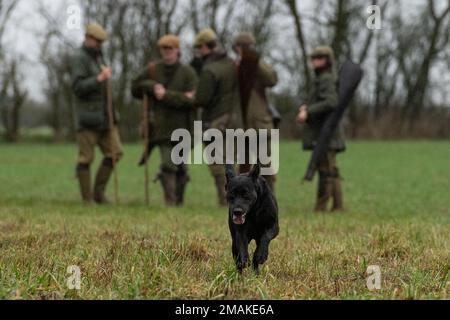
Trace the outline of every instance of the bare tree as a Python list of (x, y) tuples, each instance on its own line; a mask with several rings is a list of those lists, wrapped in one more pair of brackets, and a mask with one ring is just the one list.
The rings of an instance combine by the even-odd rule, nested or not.
[[(406, 97), (404, 107), (404, 114), (411, 118), (415, 118), (420, 116), (425, 105), (427, 95), (429, 87), (429, 81), (431, 68), (437, 61), (438, 53), (448, 48), (450, 33), (449, 29), (450, 25), (450, 0), (448, 0), (446, 5), (440, 14), (437, 12), (435, 0), (428, 0), (428, 4), (424, 9), (420, 16), (420, 20), (423, 24), (423, 28), (415, 28), (409, 24), (403, 21), (400, 15), (396, 16), (394, 21), (398, 31), (396, 34), (396, 41), (397, 45), (396, 50), (398, 61), (403, 78), (403, 82), (406, 90)], [(419, 44), (413, 46), (414, 43)]]
[(60, 20), (49, 12), (47, 7), (41, 4), (38, 11), (41, 16), (46, 22), (46, 26), (42, 32), (35, 33), (38, 38), (42, 37), (43, 40), (40, 46), (40, 53), (39, 60), (45, 68), (47, 82), (44, 87), (44, 92), (47, 99), (47, 103), (49, 107), (47, 119), (49, 126), (54, 130), (54, 140), (58, 142), (65, 139), (74, 140), (76, 128), (75, 126), (74, 101), (71, 85), (70, 69), (71, 65), (71, 56), (78, 45), (76, 44), (62, 32), (64, 21)]
[(8, 80), (2, 90), (2, 96), (6, 96), (6, 101), (4, 106), (2, 109), (2, 118), (5, 129), (5, 139), (10, 142), (16, 142), (19, 140), (20, 132), (20, 111), (27, 97), (27, 91), (21, 88), (21, 84), (22, 80), (19, 75), (17, 61), (13, 60), (10, 64), (10, 68), (6, 72), (5, 76)]
[(3, 70), (0, 74), (0, 111), (1, 117), (5, 131), (5, 137), (7, 141), (16, 142), (19, 137), (19, 132), (20, 110), (25, 100), (27, 95), (26, 91), (21, 88), (20, 77), (17, 62), (19, 58), (7, 59), (5, 55), (4, 42), (4, 35), (11, 17), (19, 2), (20, 1), (6, 0), (0, 0), (0, 70)]
[[(14, 10), (18, 3), (17, 1), (0, 0), (0, 70), (6, 70), (7, 68), (5, 61), (5, 54), (3, 45), (4, 35), (7, 25)], [(0, 93), (1, 91), (0, 98), (0, 103), (6, 99), (7, 93), (7, 89), (9, 85), (7, 74), (5, 71), (0, 74), (0, 82), (1, 86)]]
[(232, 25), (235, 14), (239, 11), (244, 13), (244, 6), (251, 5), (251, 1), (244, 3), (242, 1), (234, 0), (227, 0), (223, 1), (213, 0), (190, 0), (189, 13), (190, 25), (194, 33), (198, 33), (201, 29), (208, 28), (212, 28), (217, 34), (222, 44), (229, 45), (233, 35), (233, 29)]
[[(307, 4), (303, 7), (300, 0), (167, 0), (137, 0), (131, 1), (88, 0), (79, 2), (83, 9), (85, 23), (98, 22), (106, 27), (110, 36), (104, 48), (106, 60), (114, 68), (114, 102), (122, 114), (121, 129), (127, 138), (137, 138), (136, 125), (139, 121), (140, 113), (129, 93), (129, 86), (134, 73), (149, 61), (160, 58), (156, 43), (162, 35), (170, 33), (180, 35), (185, 45), (190, 46), (186, 41), (202, 29), (208, 27), (215, 29), (224, 47), (229, 48), (234, 36), (241, 31), (250, 31), (256, 36), (259, 51), (273, 63), (279, 72), (283, 85), (278, 86), (279, 102), (293, 105), (300, 102), (298, 98), (305, 95), (312, 87), (312, 75), (309, 65), (308, 52), (314, 45), (327, 44), (334, 48), (339, 63), (348, 57), (364, 66), (366, 75), (360, 92), (351, 107), (347, 118), (352, 135), (358, 135), (358, 128), (372, 117), (379, 119), (382, 115), (400, 110), (411, 117), (418, 116), (430, 100), (431, 93), (439, 93), (442, 97), (447, 89), (445, 83), (439, 83), (432, 70), (449, 63), (447, 50), (450, 34), (450, 0), (437, 4), (437, 0), (427, 0), (427, 6), (417, 6), (420, 15), (406, 19), (398, 14), (388, 0), (318, 0), (310, 4), (313, 14), (306, 13)], [(60, 136), (74, 113), (64, 113), (73, 108), (68, 70), (70, 56), (79, 44), (75, 44), (58, 30), (62, 22), (55, 21), (55, 16), (44, 12), (48, 27), (42, 36), (41, 61), (46, 67), (48, 84), (45, 89), (52, 115), (48, 121), (55, 130), (55, 136)], [(384, 31), (379, 32), (366, 28), (367, 5), (379, 5), (382, 12)], [(183, 59), (190, 59), (190, 52), (183, 51)], [(12, 88), (4, 91), (0, 85), (0, 92), (12, 93)], [(51, 40), (45, 45), (47, 36)], [(283, 111), (290, 109), (280, 106)]]
[(3, 36), (6, 29), (6, 27), (15, 8), (16, 8), (20, 1), (10, 0), (0, 0), (0, 56), (2, 55), (3, 51)]
[(113, 1), (104, 0), (98, 1), (89, 0), (81, 2), (87, 22), (98, 22), (106, 27), (110, 36), (104, 49), (107, 62), (113, 67), (115, 76), (113, 80), (114, 92), (114, 104), (120, 111), (122, 115), (121, 127), (126, 139), (137, 136), (136, 125), (139, 121), (140, 114), (138, 108), (132, 107), (133, 103), (130, 93), (130, 84), (134, 73), (149, 61), (158, 58), (157, 42), (160, 37), (168, 33), (179, 34), (188, 26), (189, 15), (183, 13), (188, 10), (181, 1), (175, 0), (166, 1), (158, 0), (149, 1), (145, 0), (125, 1), (126, 0)]
[(71, 52), (65, 47), (59, 47), (56, 54), (50, 53), (47, 46), (44, 45), (41, 50), (41, 55), (40, 59), (43, 65), (46, 67), (47, 81), (45, 92), (50, 109), (49, 111), (48, 122), (54, 131), (54, 140), (60, 142), (67, 138), (73, 140), (75, 136), (74, 105), (74, 100), (72, 92), (70, 77), (70, 62)]
[(301, 17), (300, 13), (298, 11), (297, 4), (297, 0), (285, 0), (288, 7), (291, 15), (294, 21), (295, 28), (297, 41), (301, 51), (302, 55), (301, 61), (303, 66), (303, 70), (302, 70), (304, 78), (305, 86), (305, 91), (309, 92), (311, 85), (311, 77), (309, 69), (307, 49), (307, 44), (304, 33)]
[(270, 56), (273, 48), (272, 42), (277, 35), (277, 30), (273, 26), (275, 15), (280, 12), (280, 8), (274, 1), (268, 0), (248, 0), (250, 1), (241, 2), (232, 17), (228, 19), (225, 25), (226, 31), (221, 31), (226, 34), (228, 39), (223, 42), (230, 44), (238, 33), (243, 32), (250, 32), (255, 36), (257, 50), (264, 56)]

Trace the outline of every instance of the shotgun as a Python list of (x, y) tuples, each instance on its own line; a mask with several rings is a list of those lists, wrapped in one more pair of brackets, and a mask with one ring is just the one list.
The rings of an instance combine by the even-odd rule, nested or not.
[(314, 149), (305, 174), (304, 179), (306, 181), (312, 181), (316, 172), (319, 161), (327, 151), (330, 140), (333, 134), (336, 130), (345, 112), (351, 101), (358, 86), (361, 81), (363, 74), (361, 67), (349, 60), (346, 60), (339, 71), (338, 94), (339, 99), (338, 104), (332, 113), (327, 118), (321, 129), (317, 143)]
[(149, 204), (149, 170), (148, 166), (149, 144), (149, 98), (147, 94), (144, 94), (143, 99), (143, 119), (144, 141), (144, 157), (145, 186), (145, 202), (148, 207)]

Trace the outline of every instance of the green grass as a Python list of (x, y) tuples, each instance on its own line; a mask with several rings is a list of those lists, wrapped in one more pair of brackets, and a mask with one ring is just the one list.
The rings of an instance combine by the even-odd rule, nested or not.
[[(206, 166), (191, 166), (192, 183), (188, 187), (186, 208), (164, 208), (159, 184), (151, 185), (151, 204), (149, 208), (143, 205), (143, 171), (135, 165), (142, 147), (136, 145), (125, 146), (126, 156), (120, 164), (121, 206), (85, 206), (80, 204), (76, 181), (74, 175), (75, 145), (0, 145), (0, 299), (7, 299), (169, 299), (176, 298), (201, 299), (450, 299), (450, 142), (418, 142), (354, 142), (349, 144), (349, 151), (338, 158), (345, 181), (344, 186), (347, 211), (340, 214), (314, 214), (311, 210), (314, 204), (315, 184), (300, 184), (309, 154), (302, 152), (297, 142), (282, 143), (279, 181), (277, 191), (280, 210), (280, 235), (272, 242), (269, 259), (257, 277), (248, 269), (241, 278), (237, 275), (232, 260), (226, 210), (217, 208), (212, 179)], [(368, 265), (379, 265), (382, 272), (382, 290), (370, 292), (366, 286), (366, 270)], [(82, 289), (78, 291), (68, 290), (66, 268), (71, 265), (79, 265), (82, 273)], [(159, 160), (156, 154), (152, 159), (151, 171), (155, 174)]]

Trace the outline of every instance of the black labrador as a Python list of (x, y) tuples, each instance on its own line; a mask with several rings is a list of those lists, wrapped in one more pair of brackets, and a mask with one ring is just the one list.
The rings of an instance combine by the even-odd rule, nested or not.
[(264, 178), (260, 174), (260, 167), (257, 163), (248, 174), (236, 175), (233, 165), (226, 165), (226, 176), (227, 182), (226, 186), (229, 209), (229, 226), (232, 238), (232, 251), (239, 273), (249, 264), (248, 244), (255, 239), (257, 247), (254, 254), (252, 263), (255, 271), (259, 273), (259, 265), (261, 265), (268, 259), (269, 245), (270, 241), (276, 237), (279, 232), (278, 217), (278, 206), (275, 198)]

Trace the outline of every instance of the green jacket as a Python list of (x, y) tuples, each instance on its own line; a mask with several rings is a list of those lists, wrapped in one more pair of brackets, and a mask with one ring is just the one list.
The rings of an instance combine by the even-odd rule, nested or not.
[[(336, 74), (332, 68), (327, 68), (317, 72), (313, 83), (313, 87), (307, 103), (308, 107), (308, 116), (307, 123), (302, 127), (303, 146), (305, 150), (313, 150), (317, 142), (322, 127), (327, 117), (334, 109), (338, 103), (337, 82), (337, 78)], [(335, 151), (340, 152), (345, 150), (345, 144), (342, 125), (340, 124), (330, 140), (329, 149)]]
[[(166, 141), (170, 141), (173, 130), (184, 128), (192, 131), (195, 118), (194, 100), (186, 98), (184, 94), (195, 90), (197, 85), (197, 77), (195, 72), (192, 67), (179, 63), (172, 65), (166, 65), (162, 62), (157, 62), (155, 70), (154, 79), (151, 78), (150, 73), (149, 66), (142, 69), (137, 75), (132, 82), (132, 95), (138, 99), (142, 99), (144, 93), (147, 93), (150, 99), (152, 117), (151, 121), (153, 130), (151, 140), (157, 142)], [(154, 87), (158, 83), (164, 85), (167, 91), (165, 97), (160, 101), (154, 98)]]
[[(101, 52), (83, 46), (76, 53), (72, 59), (71, 73), (72, 87), (75, 97), (75, 103), (77, 126), (77, 130), (89, 130), (100, 131), (107, 130), (109, 125), (108, 118), (106, 96), (106, 83), (98, 83), (96, 78), (101, 70), (100, 58)], [(119, 117), (114, 113), (115, 118), (114, 121)]]
[(247, 123), (250, 128), (259, 129), (273, 129), (273, 119), (270, 111), (266, 94), (266, 90), (275, 86), (278, 82), (278, 77), (276, 71), (268, 64), (261, 59), (259, 65), (253, 90), (252, 90), (249, 102), (247, 114)]
[(196, 106), (203, 109), (203, 122), (209, 122), (218, 118), (226, 113), (236, 113), (241, 114), (240, 108), (239, 91), (237, 68), (233, 60), (224, 53), (214, 53), (205, 60), (200, 76), (196, 99)]

